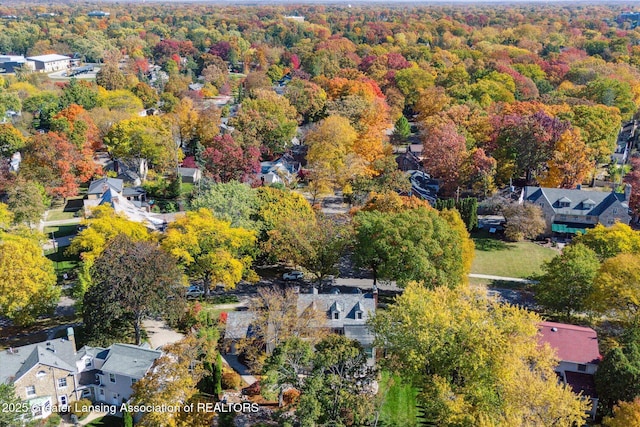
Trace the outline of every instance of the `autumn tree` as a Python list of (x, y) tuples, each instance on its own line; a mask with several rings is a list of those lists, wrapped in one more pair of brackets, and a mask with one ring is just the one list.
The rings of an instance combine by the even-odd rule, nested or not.
[(231, 123), (242, 136), (242, 143), (247, 146), (253, 145), (260, 147), (263, 152), (269, 156), (281, 154), (288, 145), (295, 134), (297, 125), (296, 119), (297, 113), (294, 107), (292, 107), (287, 99), (270, 90), (256, 90), (254, 97), (245, 99), (237, 115)]
[(540, 180), (540, 184), (545, 187), (575, 188), (579, 184), (587, 177), (588, 173), (592, 171), (595, 165), (591, 158), (590, 150), (582, 139), (578, 129), (572, 129), (564, 132), (557, 141), (551, 158), (547, 163), (547, 170)]
[(606, 162), (615, 149), (615, 145), (622, 120), (618, 109), (614, 107), (608, 107), (604, 105), (577, 105), (571, 108), (573, 114), (568, 117), (573, 126), (580, 128), (583, 139), (586, 145), (590, 148), (589, 159), (601, 162)]
[(433, 176), (440, 179), (442, 183), (442, 190), (445, 194), (452, 195), (456, 188), (459, 183), (460, 172), (466, 156), (466, 149), (465, 140), (463, 136), (459, 134), (453, 124), (447, 124), (431, 130), (423, 139), (423, 147), (424, 165), (427, 171)]
[(7, 317), (19, 325), (26, 325), (31, 323), (40, 315), (53, 312), (60, 295), (60, 290), (56, 285), (56, 278), (52, 262), (44, 256), (38, 240), (32, 236), (22, 236), (0, 232), (0, 269), (3, 273), (0, 277), (0, 311)]
[[(159, 315), (174, 319), (181, 314), (182, 284), (182, 274), (173, 258), (154, 244), (146, 241), (136, 241), (123, 234), (119, 234), (108, 243), (101, 255), (97, 257), (91, 269), (93, 285), (84, 296), (83, 313), (88, 335), (96, 342), (110, 342), (114, 338), (126, 337), (129, 330), (133, 328), (135, 344), (140, 345), (142, 337), (142, 320), (149, 315)], [(168, 299), (172, 300), (172, 304), (167, 304)]]
[(168, 123), (159, 116), (146, 116), (121, 121), (115, 124), (105, 137), (105, 142), (111, 154), (117, 158), (130, 159), (136, 161), (141, 178), (145, 181), (147, 174), (147, 164), (161, 171), (176, 167), (182, 156), (182, 152), (178, 148), (174, 140)]
[(117, 63), (109, 62), (104, 64), (96, 74), (96, 84), (110, 91), (115, 90), (124, 89), (126, 82), (125, 76), (119, 68)]
[(210, 289), (220, 283), (228, 289), (233, 289), (241, 279), (252, 281), (256, 279), (256, 274), (250, 269), (255, 254), (254, 247), (256, 240), (256, 232), (240, 228), (231, 227), (229, 222), (217, 219), (213, 216), (212, 212), (206, 209), (201, 209), (197, 211), (190, 212), (170, 224), (162, 242), (162, 247), (174, 256), (185, 269), (186, 273), (192, 278), (202, 280), (207, 296)]
[(230, 222), (232, 227), (239, 227), (247, 229), (257, 229), (255, 218), (259, 204), (257, 191), (246, 184), (235, 181), (230, 181), (225, 183), (214, 183), (201, 191), (198, 195), (191, 200), (190, 205), (192, 210), (197, 210), (204, 208), (211, 210), (216, 218)]
[[(196, 386), (204, 374), (202, 366), (197, 360), (199, 350), (194, 337), (190, 335), (181, 341), (164, 347), (162, 356), (156, 360), (146, 375), (132, 386), (133, 390), (132, 405), (150, 405), (154, 406), (173, 405), (184, 407), (195, 397), (198, 391)], [(161, 426), (166, 427), (175, 427), (187, 425), (193, 425), (189, 418), (195, 415), (181, 411), (171, 412), (153, 411), (141, 413), (142, 417), (136, 425), (151, 427)]]
[(632, 323), (637, 322), (640, 318), (640, 254), (623, 253), (607, 259), (602, 264), (594, 280), (593, 291), (590, 296), (590, 304), (597, 312), (610, 315), (625, 322)]
[(355, 229), (354, 258), (357, 265), (372, 269), (374, 284), (380, 279), (397, 281), (401, 287), (413, 280), (420, 281), (427, 287), (440, 286), (456, 287), (463, 282), (462, 239), (444, 219), (440, 218), (436, 210), (423, 207), (396, 212), (362, 211), (354, 216)]
[(26, 148), (23, 162), (20, 167), (20, 173), (25, 179), (35, 181), (43, 184), (49, 196), (65, 198), (76, 195), (79, 190), (79, 185), (87, 181), (100, 170), (93, 160), (93, 151), (87, 147), (79, 149), (64, 136), (53, 132), (43, 134), (37, 134), (30, 139)]
[(10, 157), (14, 153), (24, 148), (26, 144), (26, 139), (19, 130), (10, 124), (0, 124), (0, 157)]
[(300, 338), (296, 337), (291, 337), (283, 342), (275, 348), (265, 362), (263, 369), (265, 376), (261, 383), (262, 393), (268, 395), (269, 390), (275, 391), (278, 397), (279, 408), (283, 406), (284, 398), (284, 391), (292, 387), (295, 389), (301, 389), (303, 383), (301, 380), (303, 374), (311, 365), (313, 353), (311, 346), (308, 341), (304, 341)]
[(205, 174), (212, 178), (215, 182), (244, 181), (252, 175), (260, 171), (260, 153), (257, 147), (251, 146), (244, 148), (229, 134), (215, 136), (204, 150), (201, 155), (205, 170)]
[(517, 204), (511, 203), (501, 208), (506, 221), (505, 230), (505, 237), (511, 241), (519, 241), (525, 239), (534, 239), (546, 230), (546, 225), (541, 208), (536, 205), (526, 203), (524, 204)]
[(563, 314), (567, 321), (572, 314), (586, 309), (593, 287), (593, 283), (600, 266), (599, 260), (595, 252), (582, 244), (577, 243), (565, 247), (562, 253), (544, 264), (543, 268), (544, 272), (535, 288), (536, 301), (542, 306), (554, 312)]
[[(538, 323), (542, 320), (532, 312), (492, 300), (476, 291), (461, 287), (454, 289), (439, 287), (431, 290), (412, 282), (388, 309), (377, 313), (372, 323), (379, 345), (386, 348), (385, 367), (399, 374), (420, 391), (417, 397), (425, 422), (437, 425), (490, 425), (571, 426), (584, 423), (588, 403), (572, 392), (570, 388), (558, 382), (554, 370), (557, 362), (550, 347), (541, 347), (538, 342)], [(521, 377), (522, 381), (513, 382), (513, 375)]]
[(577, 243), (581, 243), (593, 250), (601, 260), (616, 256), (623, 253), (636, 254), (640, 254), (640, 234), (629, 226), (622, 223), (616, 223), (612, 226), (607, 227), (601, 224), (597, 224), (594, 228), (587, 229), (586, 233), (575, 236), (573, 241)]
[(41, 218), (49, 204), (49, 200), (45, 193), (44, 187), (36, 182), (17, 179), (7, 190), (7, 205), (14, 215), (14, 219), (16, 223), (25, 223), (31, 225), (38, 222)]
[(156, 106), (159, 100), (159, 97), (157, 92), (147, 84), (143, 82), (139, 82), (131, 89), (132, 93), (140, 99), (143, 103), (144, 108), (151, 108)]
[(296, 220), (311, 221), (315, 216), (310, 204), (303, 196), (296, 192), (280, 189), (273, 187), (261, 187), (257, 189), (258, 203), (258, 208), (255, 219), (258, 223), (259, 231), (258, 239), (263, 242), (267, 240), (269, 231), (285, 225)]
[(603, 421), (603, 425), (606, 427), (625, 427), (637, 425), (640, 425), (640, 397), (630, 402), (619, 402), (613, 409), (613, 417), (606, 417)]
[(324, 114), (324, 110), (327, 99), (327, 94), (322, 88), (315, 83), (297, 78), (293, 78), (287, 85), (284, 92), (284, 96), (288, 99), (290, 103), (296, 110), (299, 117), (298, 121), (302, 124), (318, 121)]
[(319, 215), (311, 221), (302, 219), (281, 224), (275, 229), (268, 232), (269, 238), (265, 251), (276, 256), (279, 260), (291, 263), (296, 266), (300, 266), (312, 273), (319, 286), (326, 276), (338, 274), (337, 265), (347, 245), (351, 243), (351, 230), (349, 225), (340, 224), (336, 219), (327, 217), (323, 215)]

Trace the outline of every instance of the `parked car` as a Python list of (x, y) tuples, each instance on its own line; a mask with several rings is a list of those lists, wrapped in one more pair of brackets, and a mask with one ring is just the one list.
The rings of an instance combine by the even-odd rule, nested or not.
[(200, 286), (192, 285), (186, 289), (185, 294), (186, 298), (189, 299), (194, 298), (198, 298), (204, 295), (204, 291)]
[(282, 275), (283, 279), (288, 281), (295, 280), (300, 280), (304, 278), (304, 273), (300, 271), (294, 271), (296, 270), (288, 272), (287, 272)]

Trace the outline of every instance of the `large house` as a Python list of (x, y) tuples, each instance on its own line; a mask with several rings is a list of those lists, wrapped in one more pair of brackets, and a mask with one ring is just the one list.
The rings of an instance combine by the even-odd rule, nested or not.
[(30, 405), (33, 418), (46, 418), (54, 411), (54, 407), (61, 407), (83, 398), (98, 402), (118, 405), (130, 398), (132, 391), (131, 386), (145, 375), (156, 359), (161, 356), (161, 352), (131, 345), (115, 344), (107, 348), (94, 348), (85, 346), (77, 352), (73, 328), (68, 328), (66, 337), (8, 349), (0, 352), (0, 383), (13, 384), (17, 396)]
[[(310, 309), (317, 310), (325, 314), (323, 323), (313, 325), (358, 341), (363, 347), (367, 356), (367, 363), (373, 366), (375, 359), (375, 350), (373, 346), (374, 336), (366, 323), (375, 313), (377, 302), (377, 293), (357, 294), (341, 294), (337, 293), (321, 294), (314, 288), (312, 293), (306, 294), (298, 293), (296, 302), (298, 316), (302, 316), (305, 311)], [(235, 344), (239, 340), (250, 337), (256, 332), (253, 326), (255, 319), (255, 314), (249, 311), (236, 311), (228, 313), (224, 338), (231, 347), (231, 351), (235, 353)]]
[(592, 400), (591, 415), (595, 416), (598, 400), (595, 388), (594, 378), (601, 356), (599, 351), (597, 333), (591, 328), (552, 322), (541, 322), (539, 326), (539, 343), (550, 345), (556, 352), (559, 362), (555, 370), (560, 380), (571, 387), (575, 391)]
[(629, 200), (631, 193), (631, 186), (627, 184), (624, 193), (593, 191), (578, 189), (545, 188), (528, 186), (523, 189), (521, 201), (538, 205), (542, 209), (546, 225), (545, 235), (550, 235), (554, 233), (567, 234), (583, 233), (586, 229), (595, 227), (596, 223), (606, 226), (610, 226), (617, 222), (629, 224), (631, 217), (629, 213)]

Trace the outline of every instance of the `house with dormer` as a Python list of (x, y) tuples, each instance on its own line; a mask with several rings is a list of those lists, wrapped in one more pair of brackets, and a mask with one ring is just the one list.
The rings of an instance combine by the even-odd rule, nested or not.
[(617, 222), (629, 224), (631, 217), (629, 213), (629, 201), (631, 193), (631, 186), (627, 184), (624, 193), (582, 190), (581, 188), (573, 189), (548, 188), (527, 186), (523, 190), (521, 201), (539, 206), (542, 210), (546, 224), (545, 235), (561, 234), (562, 235), (582, 233), (598, 224), (610, 226)]
[(161, 351), (125, 344), (114, 344), (107, 348), (93, 347), (86, 346), (76, 351), (76, 347), (73, 328), (68, 328), (66, 337), (46, 341), (0, 351), (0, 383), (13, 384), (17, 396), (30, 405), (33, 419), (47, 418), (57, 408), (64, 407), (74, 401), (84, 398), (96, 402), (118, 405), (129, 399), (133, 392), (132, 386), (148, 372), (155, 360), (161, 356)]
[[(298, 317), (302, 317), (307, 310), (316, 310), (324, 314), (321, 321), (313, 326), (325, 329), (333, 333), (339, 334), (358, 341), (363, 347), (367, 356), (367, 363), (372, 366), (375, 361), (374, 336), (367, 323), (375, 314), (377, 302), (377, 293), (355, 294), (345, 294), (335, 293), (325, 294), (318, 293), (317, 289), (313, 288), (311, 293), (306, 294), (300, 293), (296, 294), (296, 305)], [(255, 333), (256, 329), (253, 325), (255, 321), (255, 314), (249, 311), (236, 311), (228, 313), (224, 338), (234, 354), (237, 341), (250, 337)]]

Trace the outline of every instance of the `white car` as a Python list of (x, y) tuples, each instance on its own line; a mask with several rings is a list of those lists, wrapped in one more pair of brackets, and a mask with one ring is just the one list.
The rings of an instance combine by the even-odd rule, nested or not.
[(187, 288), (185, 292), (185, 295), (187, 299), (194, 298), (198, 298), (204, 295), (204, 291), (201, 287), (194, 285), (192, 285)]
[(299, 280), (304, 278), (304, 273), (300, 271), (292, 271), (283, 274), (283, 279), (288, 281), (291, 280)]

